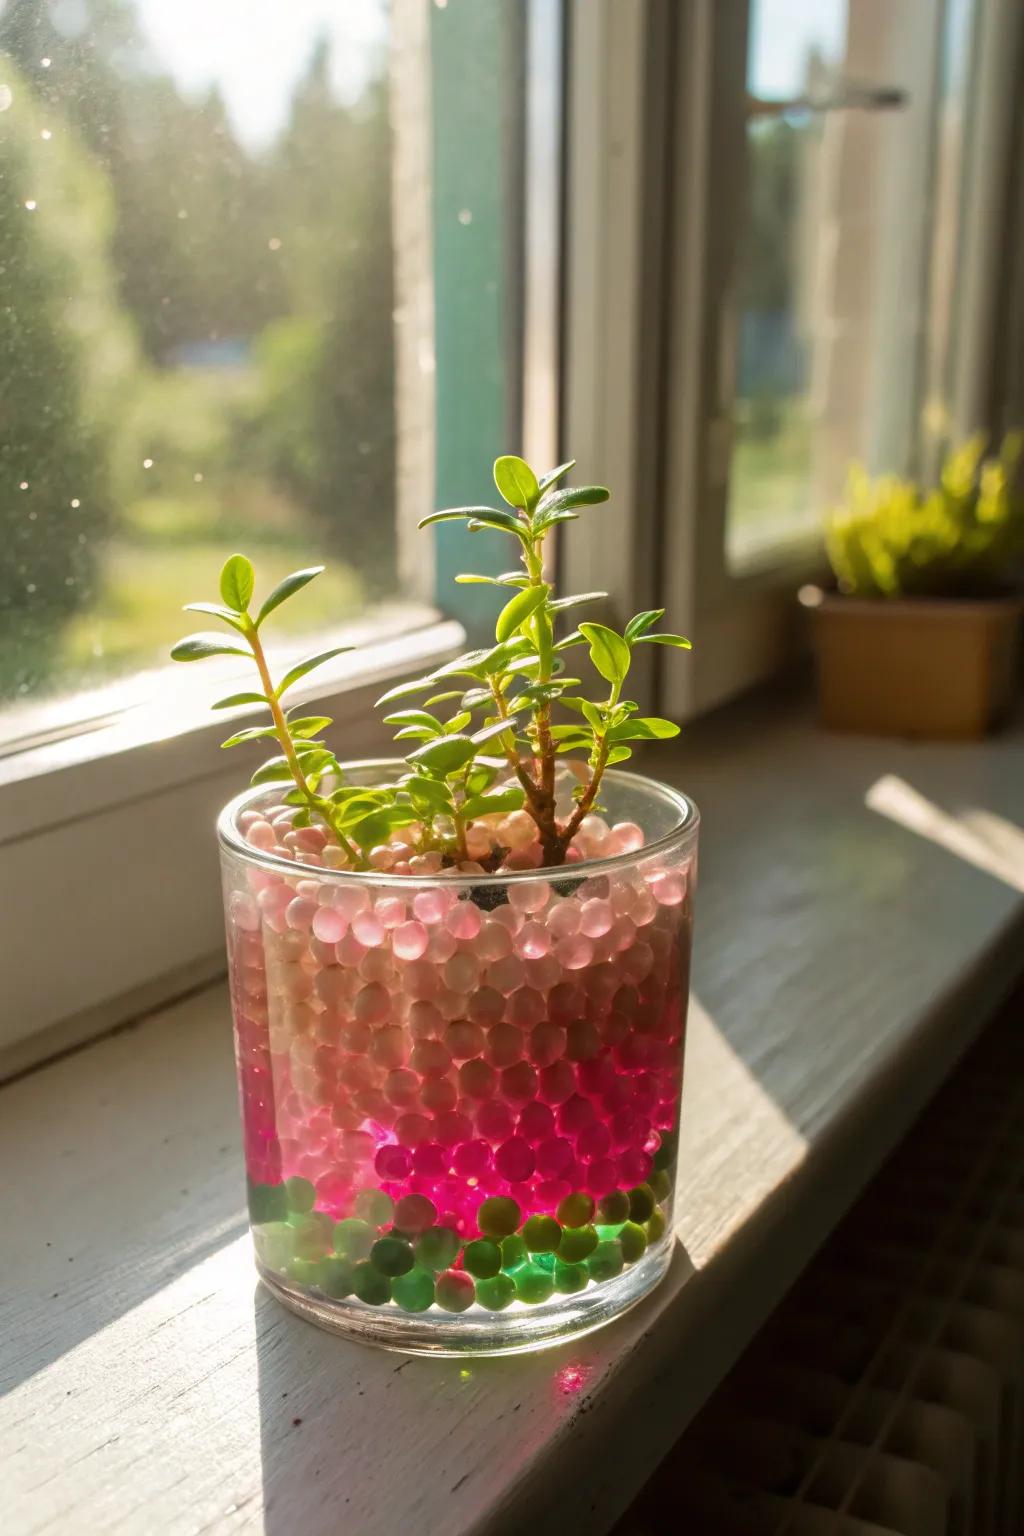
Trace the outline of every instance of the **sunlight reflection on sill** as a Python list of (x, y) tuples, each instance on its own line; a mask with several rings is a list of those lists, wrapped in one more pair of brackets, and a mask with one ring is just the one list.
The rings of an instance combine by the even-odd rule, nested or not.
[(865, 797), (868, 808), (942, 847), (970, 864), (1002, 881), (1016, 891), (1024, 893), (1024, 830), (997, 814), (972, 806), (956, 814), (944, 811), (896, 775), (885, 775), (869, 788)]

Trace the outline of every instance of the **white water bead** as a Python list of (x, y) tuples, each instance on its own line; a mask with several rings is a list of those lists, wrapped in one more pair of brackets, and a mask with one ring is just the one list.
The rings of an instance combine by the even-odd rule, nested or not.
[(314, 985), (317, 996), (330, 1008), (335, 1008), (347, 1002), (353, 993), (352, 973), (339, 966), (323, 969), (317, 976)]
[(480, 979), (480, 964), (475, 954), (469, 950), (461, 949), (445, 962), (441, 969), (443, 979), (446, 986), (457, 992), (468, 993), (474, 989)]
[(569, 896), (554, 902), (544, 918), (544, 926), (552, 941), (569, 937), (578, 932), (580, 925), (580, 903)]
[(405, 963), (401, 968), (400, 975), (403, 989), (408, 996), (415, 1000), (433, 1000), (440, 988), (440, 980), (436, 968), (424, 959)]
[(416, 1039), (437, 1038), (443, 1029), (445, 1021), (440, 1011), (433, 1002), (418, 1000), (411, 1003), (408, 1010), (408, 1021), (410, 1032)]
[(365, 948), (350, 929), (335, 946), (335, 953), (340, 966), (354, 968), (358, 966), (366, 952)]
[(600, 938), (607, 934), (611, 928), (614, 920), (613, 910), (609, 901), (598, 898), (593, 898), (583, 902), (580, 909), (580, 929), (583, 935), (591, 939)]
[(407, 914), (406, 901), (402, 898), (392, 894), (378, 899), (375, 904), (375, 913), (384, 928), (388, 930), (396, 928), (405, 921)]
[(440, 872), (443, 866), (443, 857), (440, 852), (434, 850), (421, 854), (412, 854), (408, 858), (409, 872), (417, 876), (431, 875)]
[(351, 931), (360, 944), (368, 948), (380, 946), (384, 941), (386, 933), (384, 925), (375, 911), (369, 908), (356, 912), (352, 919)]
[(536, 840), (537, 830), (535, 823), (526, 811), (519, 810), (509, 813), (499, 824), (497, 830), (499, 843), (513, 851), (525, 848)]
[(524, 965), (528, 985), (543, 993), (547, 992), (561, 980), (563, 972), (558, 960), (550, 952), (538, 958), (525, 960)]
[(507, 1021), (521, 1028), (530, 1028), (544, 1018), (547, 1010), (544, 996), (532, 987), (524, 986), (512, 993), (507, 1000), (505, 1016)]
[(447, 1023), (466, 1016), (468, 1008), (468, 994), (443, 985), (437, 992), (435, 998), (436, 1006)]
[(488, 965), (486, 975), (487, 983), (507, 997), (524, 983), (526, 974), (523, 963), (518, 957), (510, 954)]
[(444, 926), (436, 926), (429, 932), (429, 939), (426, 951), (426, 957), (432, 962), (439, 965), (448, 960), (458, 949), (458, 942)]
[(477, 859), (486, 858), (492, 850), (493, 840), (491, 829), (487, 826), (479, 823), (472, 823), (466, 831), (466, 845), (467, 851), (472, 858)]
[(356, 994), (353, 1000), (353, 1017), (358, 1023), (374, 1024), (383, 1023), (388, 1019), (391, 1008), (391, 1000), (386, 988), (379, 983), (371, 982), (363, 986)]
[(366, 952), (359, 965), (359, 974), (365, 981), (375, 981), (387, 986), (394, 982), (397, 974), (394, 962), (388, 950), (383, 947), (374, 947)]
[(503, 1018), (505, 1003), (504, 995), (492, 986), (486, 985), (477, 988), (470, 997), (467, 1013), (470, 1019), (484, 1026), (493, 1025)]
[(484, 964), (494, 964), (512, 955), (513, 941), (507, 925), (500, 921), (496, 912), (483, 926), (474, 946), (474, 952)]
[(333, 869), (339, 869), (348, 866), (348, 859), (344, 850), (337, 845), (328, 842), (325, 846), (321, 855), (322, 866)]
[(390, 871), (398, 861), (398, 856), (391, 845), (376, 845), (370, 850), (367, 860), (371, 868), (378, 871)]
[(391, 937), (392, 951), (399, 960), (408, 961), (419, 959), (426, 952), (429, 936), (426, 927), (416, 919), (404, 922), (393, 928)]
[(579, 934), (558, 941), (553, 952), (557, 960), (566, 970), (577, 971), (585, 969), (593, 961), (593, 947), (585, 936)]

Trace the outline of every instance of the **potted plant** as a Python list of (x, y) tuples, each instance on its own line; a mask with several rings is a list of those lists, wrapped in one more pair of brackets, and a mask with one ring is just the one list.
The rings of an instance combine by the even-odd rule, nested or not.
[[(399, 748), (394, 761), (343, 764), (326, 743), (327, 718), (287, 707), (289, 690), (338, 648), (310, 657), (277, 677), (264, 650), (267, 620), (322, 569), (297, 571), (255, 606), (252, 564), (235, 554), (220, 574), (221, 603), (189, 605), (222, 621), (227, 633), (190, 635), (171, 652), (181, 662), (227, 653), (252, 659), (258, 688), (221, 699), (214, 708), (259, 706), (270, 718), (232, 733), (224, 747), (254, 742), (277, 749), (220, 817), (228, 951), (253, 1237), (261, 1277), (284, 1303), (321, 1324), (403, 1350), (507, 1352), (601, 1325), (643, 1296), (665, 1273), (669, 1254), (698, 825), (694, 804), (674, 790), (621, 769), (636, 743), (676, 736), (675, 723), (642, 715), (624, 691), (636, 646), (688, 647), (689, 641), (657, 629), (662, 611), (641, 612), (621, 632), (587, 621), (558, 637), (563, 614), (604, 594), (558, 597), (544, 570), (544, 543), (558, 525), (608, 498), (603, 487), (558, 488), (571, 463), (538, 479), (522, 459), (499, 458), (493, 476), (506, 506), (448, 509), (425, 518), (501, 530), (513, 539), (519, 566), (487, 581), (507, 592), (491, 646), (474, 650), (382, 696)], [(565, 662), (588, 652), (601, 686), (591, 698)]]
[(1024, 503), (1016, 482), (1022, 437), (1009, 434), (997, 458), (984, 459), (984, 439), (974, 438), (946, 459), (938, 486), (926, 492), (913, 482), (888, 476), (873, 479), (858, 467), (851, 471), (845, 503), (827, 522), (826, 547), (839, 590), (832, 594), (809, 587), (800, 596), (812, 608), (821, 720), (831, 729), (940, 739), (980, 737), (1005, 717), (1012, 703), (1022, 605), (1010, 582), (1011, 564), (1024, 546)]

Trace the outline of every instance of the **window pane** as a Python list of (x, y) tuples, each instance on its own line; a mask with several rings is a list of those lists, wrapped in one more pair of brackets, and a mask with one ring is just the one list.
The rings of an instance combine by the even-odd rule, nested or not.
[[(920, 448), (928, 376), (944, 373), (928, 352), (948, 332), (952, 293), (932, 285), (932, 262), (956, 237), (956, 197), (949, 185), (936, 197), (937, 176), (956, 177), (960, 163), (951, 138), (962, 130), (951, 109), (963, 105), (952, 88), (937, 96), (936, 81), (963, 79), (970, 4), (958, 4), (958, 26), (941, 28), (942, 9), (927, 0), (752, 0), (748, 66), (747, 179), (737, 298), (734, 443), (730, 472), (727, 554), (734, 564), (813, 529), (841, 491), (850, 460), (864, 458), (876, 468), (910, 469)], [(941, 326), (934, 311), (939, 301), (946, 305)]]
[[(477, 254), (458, 324), (470, 327), (484, 305), (505, 314), (507, 275), (489, 256), (504, 251), (500, 177), (486, 208), (462, 187), (490, 133), (513, 155), (512, 136), (501, 119), (502, 23), (497, 0), (437, 10), (422, 0), (92, 0), (0, 0), (0, 380), (0, 738), (17, 736), (27, 703), (75, 694), (164, 664), (169, 644), (189, 626), (178, 610), (188, 600), (212, 598), (218, 564), (237, 547), (253, 556), (261, 584), (322, 556), (329, 570), (298, 602), (279, 611), (280, 628), (338, 625), (389, 598), (433, 598), (429, 536), (409, 556), (402, 535), (434, 502), (434, 252), (458, 243)], [(430, 55), (442, 23), (448, 32), (491, 26), (490, 57), (477, 71), (488, 114), (454, 144), (430, 89)], [(452, 230), (435, 230), (433, 151), (441, 147)], [(479, 366), (505, 367), (501, 336)], [(460, 386), (475, 395), (471, 356)]]

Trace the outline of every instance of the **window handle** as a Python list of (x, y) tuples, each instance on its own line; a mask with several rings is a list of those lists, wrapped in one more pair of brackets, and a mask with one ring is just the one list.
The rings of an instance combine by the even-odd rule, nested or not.
[(907, 91), (897, 87), (871, 86), (851, 81), (841, 81), (829, 95), (809, 93), (803, 96), (779, 100), (767, 100), (747, 95), (747, 117), (777, 116), (797, 112), (820, 113), (853, 110), (873, 112), (895, 110), (901, 110), (907, 106), (909, 99)]

